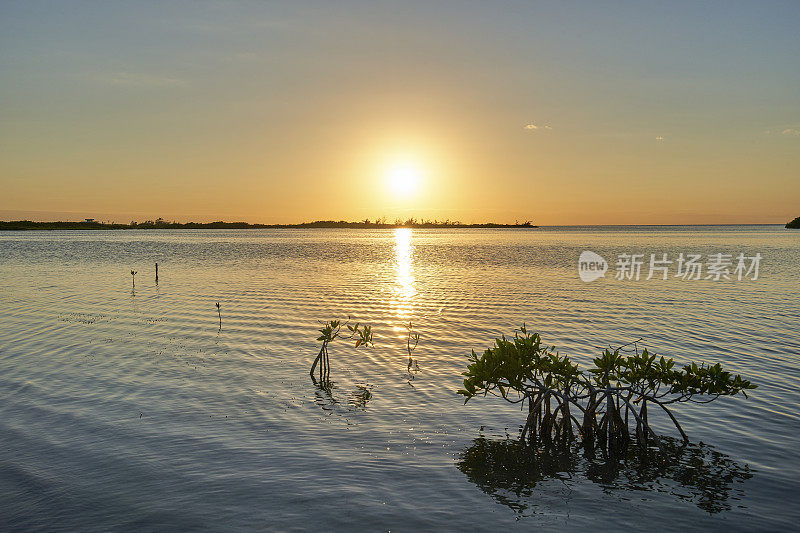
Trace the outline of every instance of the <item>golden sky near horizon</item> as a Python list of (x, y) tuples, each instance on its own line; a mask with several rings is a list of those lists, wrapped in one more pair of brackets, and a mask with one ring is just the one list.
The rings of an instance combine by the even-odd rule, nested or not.
[(19, 1), (0, 4), (0, 218), (60, 218), (216, 220), (281, 223), (326, 219), (425, 218), (469, 222), (531, 220), (538, 224), (783, 223), (800, 214), (800, 47), (798, 3), (734, 6), (724, 2), (676, 6), (512, 3), (277, 3), (47, 3)]

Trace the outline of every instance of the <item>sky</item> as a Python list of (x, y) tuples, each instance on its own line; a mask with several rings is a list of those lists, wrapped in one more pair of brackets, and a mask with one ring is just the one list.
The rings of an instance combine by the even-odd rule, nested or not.
[(800, 2), (534, 2), (379, 2), (201, 2), (54, 2), (2, 0), (0, 14), (0, 219), (70, 220), (89, 217), (120, 222), (151, 219), (285, 223), (330, 219), (421, 218), (470, 222), (532, 221), (538, 225), (786, 223), (800, 212)]

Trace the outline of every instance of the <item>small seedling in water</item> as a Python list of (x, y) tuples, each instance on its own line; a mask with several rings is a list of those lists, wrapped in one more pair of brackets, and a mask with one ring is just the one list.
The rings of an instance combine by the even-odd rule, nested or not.
[(221, 315), (220, 304), (219, 302), (215, 302), (217, 303), (215, 304), (218, 311), (219, 319), (219, 327), (221, 331)]
[(419, 333), (415, 331), (411, 322), (406, 325), (407, 333), (408, 370), (409, 371), (414, 367), (417, 371), (419, 368), (417, 362), (412, 358), (412, 353), (417, 346), (419, 341)]
[(132, 287), (135, 287), (135, 276), (137, 273), (137, 271), (133, 270), (131, 270), (132, 280)]
[(371, 326), (364, 326), (362, 330), (357, 322), (354, 326), (346, 325), (351, 332), (350, 339), (356, 335), (360, 337), (357, 339), (355, 344), (355, 348), (357, 348), (361, 345), (367, 346), (372, 344), (372, 337)]
[(327, 348), (328, 344), (338, 337), (341, 328), (344, 324), (351, 333), (349, 338), (358, 337), (355, 343), (355, 348), (373, 345), (373, 338), (371, 326), (360, 326), (359, 322), (354, 325), (349, 325), (350, 316), (343, 325), (340, 320), (332, 320), (326, 323), (320, 330), (321, 336), (316, 339), (322, 342), (322, 346), (310, 369), (310, 375), (316, 383), (314, 375), (315, 369), (318, 363), (320, 364), (320, 380), (323, 384), (329, 381), (330, 375), (330, 367), (329, 356)]

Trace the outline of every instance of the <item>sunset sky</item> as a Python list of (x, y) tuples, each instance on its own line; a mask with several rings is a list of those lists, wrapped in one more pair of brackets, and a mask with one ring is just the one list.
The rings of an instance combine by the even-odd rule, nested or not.
[(0, 11), (0, 218), (141, 220), (153, 218), (281, 223), (323, 219), (432, 218), (469, 222), (531, 220), (539, 224), (784, 223), (800, 213), (800, 2), (602, 2), (446, 2), (48, 2), (3, 0)]

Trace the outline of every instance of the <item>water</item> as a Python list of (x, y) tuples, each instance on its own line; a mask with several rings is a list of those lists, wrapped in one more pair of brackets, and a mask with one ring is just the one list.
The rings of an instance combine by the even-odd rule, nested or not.
[[(800, 489), (800, 282), (800, 234), (774, 226), (721, 227), (544, 228), (536, 230), (310, 230), (41, 232), (0, 233), (0, 525), (0, 529), (342, 529), (390, 530), (526, 528), (647, 528), (739, 530), (792, 528), (800, 517), (794, 496)], [(760, 385), (749, 398), (724, 398), (709, 405), (682, 405), (676, 411), (693, 444), (666, 470), (629, 462), (618, 469), (571, 454), (555, 457), (522, 455), (514, 441), (524, 416), (497, 398), (478, 398), (466, 404), (456, 394), (468, 352), (488, 347), (496, 335), (509, 334), (523, 322), (582, 363), (606, 346), (642, 338), (651, 350), (681, 360), (719, 361)], [(576, 264), (579, 252), (589, 249), (615, 263), (617, 254), (741, 253), (763, 256), (758, 280), (614, 280), (613, 274), (588, 284), (579, 280)], [(313, 385), (307, 371), (319, 348), (316, 336), (321, 321), (348, 315), (375, 328), (375, 348), (353, 350), (351, 341), (339, 339), (330, 346), (333, 387), (326, 391)], [(420, 369), (408, 371), (404, 326), (410, 319), (421, 338), (414, 355)], [(661, 433), (675, 435), (667, 423), (659, 423)], [(160, 283), (154, 283), (154, 263), (159, 262)], [(133, 290), (131, 269), (138, 270)], [(221, 305), (221, 329), (215, 303)]]

